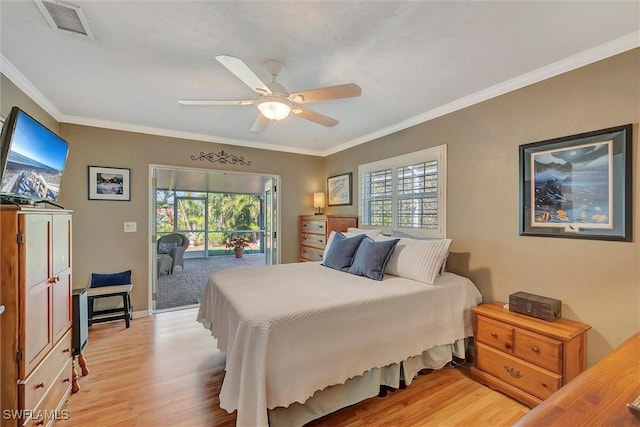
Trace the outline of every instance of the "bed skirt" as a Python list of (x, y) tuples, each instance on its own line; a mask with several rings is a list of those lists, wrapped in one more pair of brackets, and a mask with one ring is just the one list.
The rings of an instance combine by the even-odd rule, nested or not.
[(359, 402), (378, 395), (381, 385), (399, 389), (401, 380), (408, 386), (416, 377), (419, 371), (423, 369), (441, 369), (451, 361), (453, 355), (461, 359), (465, 359), (465, 340), (458, 340), (454, 344), (435, 347), (425, 351), (420, 355), (408, 358), (402, 362), (379, 368), (372, 369), (359, 376), (349, 379), (343, 384), (335, 385), (317, 392), (303, 404), (294, 403), (285, 408), (281, 407), (275, 408), (268, 411), (269, 427), (300, 427), (313, 420)]

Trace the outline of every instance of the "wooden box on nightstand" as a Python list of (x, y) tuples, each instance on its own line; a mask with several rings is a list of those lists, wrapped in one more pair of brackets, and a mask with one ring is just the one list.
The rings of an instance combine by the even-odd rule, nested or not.
[(470, 372), (473, 379), (506, 394), (530, 407), (535, 407), (561, 387), (586, 369), (586, 350), (588, 325), (564, 319), (551, 322), (512, 312), (503, 308), (504, 303), (490, 303), (474, 307), (475, 360)]

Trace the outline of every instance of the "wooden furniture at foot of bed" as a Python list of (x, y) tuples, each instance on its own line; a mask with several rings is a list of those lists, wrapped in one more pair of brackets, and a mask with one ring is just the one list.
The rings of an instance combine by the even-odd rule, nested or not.
[(504, 308), (503, 302), (495, 302), (471, 308), (474, 315), (475, 360), (470, 372), (472, 378), (477, 381), (506, 394), (532, 408), (539, 404), (586, 369), (587, 332), (591, 326), (582, 323), (561, 319), (551, 322), (512, 312)]
[(640, 422), (626, 406), (640, 396), (640, 333), (637, 333), (612, 352), (530, 412), (516, 424), (517, 427), (540, 426), (566, 426), (570, 425), (581, 426), (587, 425), (598, 426), (638, 426)]

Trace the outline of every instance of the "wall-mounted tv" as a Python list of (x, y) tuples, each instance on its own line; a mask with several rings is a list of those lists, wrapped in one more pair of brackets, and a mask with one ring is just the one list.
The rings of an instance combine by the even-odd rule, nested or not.
[(19, 203), (30, 204), (43, 201), (54, 202), (58, 200), (62, 178), (68, 154), (69, 144), (19, 108), (13, 107), (3, 126), (0, 138), (0, 197)]

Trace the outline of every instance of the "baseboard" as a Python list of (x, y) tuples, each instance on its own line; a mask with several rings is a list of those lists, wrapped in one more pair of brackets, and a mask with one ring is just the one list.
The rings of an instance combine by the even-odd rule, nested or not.
[(132, 318), (134, 319), (138, 318), (147, 317), (151, 315), (152, 314), (148, 311), (150, 310), (143, 310), (141, 311), (134, 311), (132, 314)]

